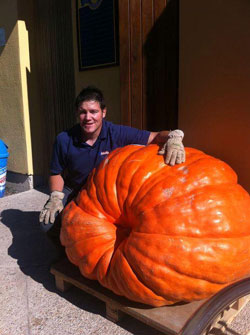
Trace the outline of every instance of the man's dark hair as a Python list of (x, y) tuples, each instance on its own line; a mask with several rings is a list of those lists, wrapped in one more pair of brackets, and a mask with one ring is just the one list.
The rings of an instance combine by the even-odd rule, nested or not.
[(92, 100), (100, 103), (100, 107), (102, 110), (106, 107), (103, 94), (101, 90), (93, 86), (87, 86), (86, 88), (82, 89), (82, 90), (77, 97), (75, 101), (75, 107), (77, 110), (79, 106), (82, 102), (86, 101), (90, 101)]

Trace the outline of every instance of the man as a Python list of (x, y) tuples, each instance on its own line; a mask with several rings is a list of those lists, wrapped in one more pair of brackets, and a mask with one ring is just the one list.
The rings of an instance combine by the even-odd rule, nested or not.
[(160, 149), (159, 154), (164, 155), (166, 164), (174, 165), (179, 164), (185, 161), (185, 151), (182, 142), (184, 135), (181, 130), (152, 132), (119, 125), (115, 125), (110, 122), (104, 120), (107, 111), (102, 92), (97, 88), (89, 86), (83, 89), (76, 99), (75, 106), (78, 123), (69, 130), (61, 133), (57, 136), (54, 146), (51, 164), (51, 175), (49, 179), (50, 197), (40, 214), (41, 227), (43, 231), (48, 232), (50, 238), (57, 244), (59, 240), (60, 220), (55, 220), (57, 213), (62, 211), (66, 203), (68, 202), (75, 196), (86, 181), (89, 174), (111, 151), (119, 147), (131, 144), (140, 144), (145, 145), (153, 143), (160, 145)]

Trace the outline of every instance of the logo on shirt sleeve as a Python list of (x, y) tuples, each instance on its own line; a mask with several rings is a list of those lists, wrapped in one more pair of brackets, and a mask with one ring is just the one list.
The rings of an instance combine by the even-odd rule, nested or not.
[(106, 155), (110, 154), (109, 153), (109, 151), (104, 151), (100, 153), (101, 156)]

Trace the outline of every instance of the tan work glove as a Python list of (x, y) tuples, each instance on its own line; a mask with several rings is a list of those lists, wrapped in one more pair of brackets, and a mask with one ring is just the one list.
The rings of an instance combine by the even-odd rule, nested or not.
[(173, 130), (175, 131), (170, 131), (168, 135), (168, 139), (158, 153), (165, 156), (165, 163), (170, 165), (173, 166), (176, 164), (180, 164), (184, 162), (185, 162), (185, 150), (182, 141), (184, 134), (181, 130)]
[(63, 203), (62, 201), (64, 197), (64, 192), (54, 191), (50, 194), (50, 197), (48, 201), (46, 203), (44, 207), (40, 213), (39, 220), (40, 222), (44, 222), (46, 224), (50, 223), (54, 223), (55, 219), (55, 215), (58, 211), (60, 213), (63, 209), (64, 208)]

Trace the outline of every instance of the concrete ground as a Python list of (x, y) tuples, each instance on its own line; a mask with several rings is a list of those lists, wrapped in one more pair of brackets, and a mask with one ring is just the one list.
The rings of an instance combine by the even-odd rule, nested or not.
[[(39, 213), (48, 197), (45, 190), (32, 190), (10, 195), (10, 192), (0, 199), (0, 335), (101, 335), (105, 334), (120, 335), (161, 335), (159, 332), (131, 317), (127, 316), (116, 325), (105, 318), (105, 304), (97, 299), (75, 288), (65, 293), (59, 292), (55, 287), (54, 278), (49, 271), (49, 265), (56, 255), (54, 249), (39, 230), (38, 219)], [(247, 335), (250, 331), (250, 304), (249, 302), (227, 330), (226, 335)]]

